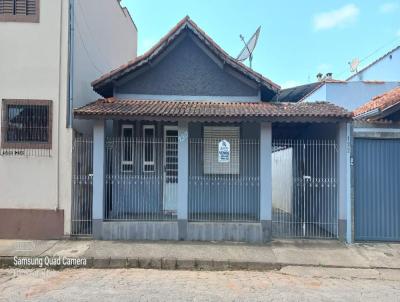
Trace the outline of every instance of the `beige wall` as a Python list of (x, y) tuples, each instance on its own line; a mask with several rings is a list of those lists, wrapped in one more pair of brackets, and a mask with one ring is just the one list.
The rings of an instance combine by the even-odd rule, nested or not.
[(67, 65), (68, 61), (68, 0), (40, 0), (40, 23), (34, 23), (0, 22), (0, 99), (44, 99), (53, 101), (53, 115), (52, 148), (50, 157), (23, 156), (19, 157), (0, 156), (0, 208), (39, 209), (64, 209), (66, 214), (65, 228), (69, 229), (69, 214), (71, 183), (71, 155), (72, 131), (66, 128)]
[[(74, 17), (75, 21), (74, 40), (74, 81), (73, 106), (76, 108), (102, 97), (94, 92), (90, 83), (98, 78), (102, 75), (124, 64), (133, 59), (137, 56), (137, 30), (128, 13), (123, 10), (117, 0), (87, 0), (83, 1), (75, 1), (75, 12)], [(74, 128), (87, 134), (91, 134), (92, 125), (88, 122), (74, 120)]]

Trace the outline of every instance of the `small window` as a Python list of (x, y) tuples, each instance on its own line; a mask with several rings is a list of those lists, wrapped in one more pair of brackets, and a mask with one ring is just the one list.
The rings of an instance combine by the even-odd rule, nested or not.
[(122, 171), (125, 172), (132, 172), (133, 170), (133, 125), (122, 125), (121, 132), (121, 143)]
[(143, 171), (146, 172), (154, 172), (155, 168), (155, 149), (154, 147), (155, 129), (154, 125), (144, 125), (143, 128)]
[(1, 145), (2, 149), (51, 149), (52, 143), (52, 106), (51, 101), (43, 100), (3, 100), (2, 113), (2, 138)]
[(0, 21), (7, 22), (31, 22), (35, 23), (39, 22), (39, 18), (40, 0), (0, 0)]
[(206, 126), (204, 129), (204, 174), (239, 174), (240, 168), (239, 162), (240, 150), (240, 127), (230, 127)]

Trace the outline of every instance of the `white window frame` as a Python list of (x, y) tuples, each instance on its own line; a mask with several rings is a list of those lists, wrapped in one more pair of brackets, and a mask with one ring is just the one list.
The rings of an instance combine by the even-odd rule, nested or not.
[[(155, 149), (154, 145), (155, 133), (155, 125), (143, 125), (142, 130), (142, 135), (143, 145), (142, 149), (143, 155), (143, 172), (146, 173), (151, 173), (155, 172)], [(145, 161), (145, 143), (146, 145), (145, 131), (148, 129), (152, 129), (153, 131), (152, 139), (153, 143), (152, 148), (152, 161)], [(145, 170), (146, 166), (152, 166), (152, 170)]]
[[(122, 124), (121, 127), (121, 154), (121, 171), (124, 172), (129, 173), (133, 172), (134, 168), (134, 148), (133, 144), (134, 132), (134, 125), (130, 124)], [(132, 135), (132, 144), (131, 148), (132, 152), (132, 159), (133, 160), (129, 161), (124, 160), (125, 145), (125, 141), (124, 130), (126, 129), (131, 129)], [(126, 167), (130, 167), (130, 169), (126, 171)]]

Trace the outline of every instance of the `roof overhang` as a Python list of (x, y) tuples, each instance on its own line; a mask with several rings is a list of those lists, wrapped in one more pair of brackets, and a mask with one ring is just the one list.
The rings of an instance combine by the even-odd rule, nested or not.
[(183, 120), (194, 121), (209, 121), (232, 122), (255, 121), (282, 122), (335, 122), (347, 120), (351, 120), (353, 114), (342, 108), (327, 102), (309, 103), (247, 102), (222, 102), (188, 101), (168, 101), (146, 100), (118, 100), (114, 98), (108, 99), (101, 99), (77, 109), (74, 112), (77, 119), (112, 119), (135, 120), (148, 120), (171, 121)]

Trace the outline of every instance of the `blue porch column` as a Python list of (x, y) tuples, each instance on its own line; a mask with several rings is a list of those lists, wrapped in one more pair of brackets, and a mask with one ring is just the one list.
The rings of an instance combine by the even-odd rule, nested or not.
[(189, 148), (188, 125), (188, 121), (179, 121), (178, 124), (178, 206), (177, 208), (179, 240), (185, 240), (187, 236), (188, 207), (188, 188), (189, 166)]
[(267, 241), (271, 240), (272, 230), (272, 161), (272, 130), (271, 123), (261, 123), (260, 128), (260, 217), (262, 228), (263, 237), (263, 241)]
[(95, 121), (93, 129), (93, 209), (92, 213), (93, 217), (93, 235), (94, 239), (101, 239), (102, 235), (102, 224), (104, 217), (104, 172), (105, 150), (105, 123), (103, 120)]
[(352, 216), (351, 193), (350, 161), (351, 157), (351, 123), (339, 123), (337, 139), (339, 152), (338, 157), (338, 235), (340, 240), (350, 243), (352, 242)]

